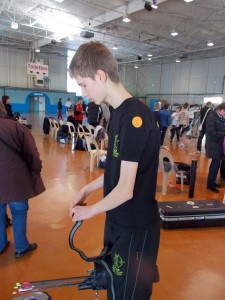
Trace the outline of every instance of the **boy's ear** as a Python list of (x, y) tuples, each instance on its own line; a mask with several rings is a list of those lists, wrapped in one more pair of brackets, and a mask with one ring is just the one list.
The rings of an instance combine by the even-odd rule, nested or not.
[(107, 78), (107, 75), (105, 71), (101, 70), (97, 70), (96, 74), (99, 78), (101, 81), (105, 82)]

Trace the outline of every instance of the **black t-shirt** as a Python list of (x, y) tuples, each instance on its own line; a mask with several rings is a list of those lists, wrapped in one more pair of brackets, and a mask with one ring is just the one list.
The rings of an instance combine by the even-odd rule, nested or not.
[(114, 209), (106, 213), (107, 219), (116, 224), (127, 227), (147, 227), (159, 220), (158, 206), (155, 198), (158, 164), (160, 141), (160, 132), (158, 128), (153, 114), (149, 108), (139, 100), (134, 98), (129, 98), (122, 103), (118, 108), (114, 109), (111, 118), (109, 137), (109, 141), (104, 179), (104, 197), (114, 189), (118, 182), (120, 175), (121, 160), (135, 162), (139, 162), (134, 190), (133, 198)]

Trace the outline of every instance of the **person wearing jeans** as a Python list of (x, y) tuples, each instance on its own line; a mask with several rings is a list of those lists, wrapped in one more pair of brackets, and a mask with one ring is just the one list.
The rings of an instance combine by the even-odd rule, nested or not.
[[(13, 230), (15, 246), (16, 252), (20, 252), (28, 248), (29, 244), (26, 234), (27, 230), (27, 224), (26, 219), (27, 221), (28, 204), (28, 200), (22, 200), (24, 201), (12, 202), (8, 203), (12, 216), (13, 222)], [(0, 245), (6, 245), (8, 244), (6, 231), (6, 226), (4, 226), (4, 217), (6, 213), (6, 208), (7, 204), (5, 202), (4, 204), (0, 204)]]
[(5, 221), (6, 217), (6, 206), (8, 206), (11, 212), (14, 238), (15, 251), (15, 257), (19, 258), (35, 250), (37, 247), (37, 243), (29, 243), (26, 235), (27, 229), (28, 198), (29, 199), (42, 193), (45, 189), (40, 173), (42, 168), (42, 163), (33, 137), (28, 128), (18, 122), (7, 116), (6, 110), (2, 102), (0, 102), (0, 256), (6, 251), (10, 244), (9, 240), (7, 238), (7, 234)]

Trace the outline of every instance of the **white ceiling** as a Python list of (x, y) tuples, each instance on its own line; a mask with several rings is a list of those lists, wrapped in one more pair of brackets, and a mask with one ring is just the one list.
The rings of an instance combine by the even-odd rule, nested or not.
[[(119, 63), (140, 64), (166, 63), (174, 61), (178, 56), (182, 60), (191, 60), (225, 55), (225, 0), (197, 0), (187, 3), (183, 0), (158, 0), (158, 10), (147, 11), (144, 7), (145, 1), (141, 0), (64, 0), (61, 4), (54, 0), (0, 0), (0, 46), (6, 46), (21, 49), (33, 49), (40, 46), (41, 53), (51, 52), (60, 55), (66, 55), (66, 49), (76, 50), (81, 43), (91, 40), (98, 40), (103, 42), (111, 49), (115, 43), (119, 48), (116, 50), (112, 50)], [(40, 15), (46, 12), (51, 13), (56, 11), (66, 13), (70, 27), (75, 30), (73, 18), (77, 17), (81, 22), (84, 30), (88, 30), (94, 32), (94, 39), (80, 38), (80, 34), (73, 34), (75, 40), (71, 41), (67, 38), (69, 30), (64, 30), (64, 38), (53, 44), (56, 38), (53, 32), (40, 23)], [(123, 23), (122, 18), (127, 11), (131, 18), (131, 23)], [(16, 30), (11, 28), (11, 21), (17, 22), (19, 26)], [(56, 22), (62, 26), (65, 21), (56, 16)], [(180, 34), (175, 37), (170, 36), (171, 30), (175, 30)], [(207, 40), (211, 40), (215, 43), (213, 47), (207, 47)], [(151, 61), (147, 60), (147, 54), (153, 54)]]

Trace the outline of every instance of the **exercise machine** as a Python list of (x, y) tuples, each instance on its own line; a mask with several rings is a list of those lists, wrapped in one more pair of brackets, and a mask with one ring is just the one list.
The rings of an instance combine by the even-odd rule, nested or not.
[(74, 236), (77, 230), (82, 224), (83, 221), (77, 221), (73, 227), (69, 235), (69, 244), (72, 250), (76, 251), (84, 261), (89, 262), (87, 263), (94, 262), (94, 269), (89, 271), (89, 276), (82, 276), (66, 278), (28, 282), (16, 283), (13, 294), (20, 295), (10, 300), (52, 300), (51, 296), (44, 292), (43, 291), (54, 288), (57, 288), (69, 286), (77, 286), (78, 290), (82, 290), (91, 289), (96, 291), (96, 299), (98, 299), (98, 290), (107, 290), (111, 295), (113, 300), (115, 300), (115, 294), (113, 282), (113, 276), (110, 268), (111, 264), (110, 252), (107, 247), (103, 248), (99, 256), (88, 257), (79, 249), (74, 245)]

